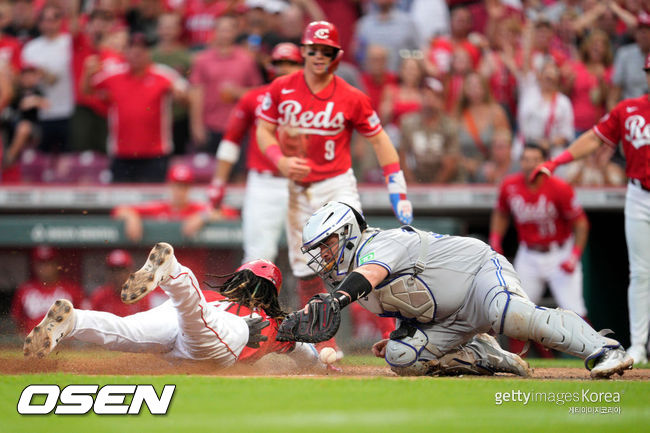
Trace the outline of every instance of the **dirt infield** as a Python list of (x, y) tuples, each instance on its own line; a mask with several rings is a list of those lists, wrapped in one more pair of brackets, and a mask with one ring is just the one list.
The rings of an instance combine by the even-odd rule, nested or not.
[[(53, 354), (44, 359), (26, 359), (16, 353), (8, 354), (0, 353), (0, 374), (20, 375), (25, 374), (60, 373), (91, 375), (182, 375), (239, 376), (313, 377), (321, 376), (338, 377), (397, 377), (388, 367), (367, 365), (340, 365), (341, 371), (316, 369), (308, 370), (297, 370), (290, 360), (282, 356), (270, 356), (254, 365), (239, 365), (226, 369), (220, 368), (210, 361), (168, 361), (160, 356), (149, 354), (109, 353), (91, 357), (83, 352), (67, 351)], [(587, 371), (581, 368), (539, 368), (534, 371), (533, 379), (561, 379), (584, 380), (590, 379)], [(636, 369), (627, 372), (622, 376), (615, 375), (610, 380), (623, 380), (650, 381), (650, 369)], [(502, 374), (495, 377), (510, 378), (515, 376)]]

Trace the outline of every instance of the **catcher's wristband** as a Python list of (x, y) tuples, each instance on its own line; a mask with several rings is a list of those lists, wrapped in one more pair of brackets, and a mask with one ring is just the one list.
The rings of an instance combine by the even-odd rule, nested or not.
[(362, 297), (366, 296), (371, 293), (373, 288), (371, 284), (364, 275), (357, 272), (352, 272), (338, 285), (337, 290), (332, 293), (333, 297), (338, 301), (341, 309)]

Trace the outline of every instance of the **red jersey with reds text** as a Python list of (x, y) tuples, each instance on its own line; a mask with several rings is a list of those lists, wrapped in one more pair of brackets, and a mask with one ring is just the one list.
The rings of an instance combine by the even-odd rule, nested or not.
[(371, 105), (370, 98), (335, 75), (328, 86), (317, 94), (312, 93), (306, 83), (303, 70), (278, 78), (272, 82), (262, 104), (260, 115), (262, 119), (281, 126), (286, 125), (293, 128), (297, 128), (308, 137), (304, 157), (308, 159), (311, 171), (301, 182), (309, 183), (324, 180), (344, 173), (351, 167), (350, 136), (355, 129), (364, 136), (371, 137), (383, 130), (379, 118)]
[(271, 324), (262, 330), (261, 334), (268, 337), (268, 341), (262, 341), (258, 349), (245, 346), (238, 359), (240, 361), (255, 361), (270, 353), (285, 353), (291, 351), (295, 346), (295, 342), (278, 342), (275, 338), (277, 334), (279, 325), (277, 320), (269, 317), (262, 309), (256, 309), (252, 310), (237, 303), (226, 301), (224, 297), (216, 291), (208, 290), (203, 290), (204, 297), (209, 304), (217, 306), (217, 304), (220, 311), (226, 311), (241, 317), (254, 313), (262, 317), (263, 320), (268, 320)]
[(650, 98), (647, 94), (640, 97), (623, 100), (608, 114), (603, 117), (593, 128), (594, 132), (608, 145), (616, 147), (621, 141), (626, 160), (626, 174), (628, 178), (639, 180), (645, 188), (650, 188)]
[(545, 178), (538, 189), (532, 189), (525, 182), (525, 177), (521, 172), (505, 178), (500, 188), (497, 209), (503, 212), (512, 214), (520, 242), (530, 245), (542, 245), (546, 246), (553, 242), (563, 243), (572, 235), (572, 222), (585, 214), (582, 207), (578, 204), (572, 187), (562, 180), (556, 177)]
[(152, 158), (169, 154), (172, 150), (171, 131), (171, 92), (176, 80), (182, 80), (172, 68), (151, 64), (143, 75), (134, 75), (128, 68), (112, 73), (98, 74), (94, 83), (97, 89), (105, 92), (109, 105), (109, 138), (108, 149), (111, 155), (121, 158)]
[(25, 333), (31, 331), (43, 318), (49, 309), (56, 300), (63, 298), (71, 301), (75, 307), (81, 306), (84, 297), (81, 288), (69, 281), (61, 281), (51, 284), (47, 284), (34, 280), (30, 280), (19, 286), (12, 301), (11, 314), (16, 321), (20, 330)]
[(242, 96), (229, 116), (226, 132), (223, 138), (230, 141), (236, 145), (240, 145), (248, 130), (249, 144), (247, 151), (247, 169), (262, 172), (271, 172), (278, 173), (276, 166), (262, 153), (257, 142), (256, 133), (257, 118), (261, 109), (261, 104), (268, 89), (269, 85), (265, 85), (250, 90)]

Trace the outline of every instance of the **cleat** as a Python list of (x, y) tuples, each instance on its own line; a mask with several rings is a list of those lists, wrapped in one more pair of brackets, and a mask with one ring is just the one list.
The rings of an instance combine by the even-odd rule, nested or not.
[(627, 349), (627, 353), (634, 361), (634, 365), (643, 364), (648, 362), (647, 357), (647, 352), (643, 346), (634, 345)]
[(483, 333), (475, 335), (475, 339), (483, 343), (483, 347), (486, 351), (487, 361), (483, 359), (477, 362), (477, 366), (492, 370), (497, 373), (509, 373), (524, 377), (530, 377), (532, 374), (532, 370), (527, 362), (518, 355), (507, 351), (500, 347), (500, 346), (494, 337), (488, 334)]
[(136, 302), (143, 298), (161, 284), (169, 275), (173, 269), (173, 265), (176, 261), (173, 254), (173, 246), (162, 242), (155, 245), (152, 249), (147, 260), (141, 269), (131, 274), (126, 282), (122, 287), (121, 298), (123, 302), (128, 304)]
[[(592, 368), (590, 373), (592, 378), (607, 378), (616, 373), (622, 375), (624, 371), (632, 368), (634, 361), (632, 357), (624, 351), (620, 345), (616, 347), (611, 347), (611, 346), (601, 349), (602, 354), (598, 355)], [(594, 359), (591, 355), (588, 359)]]
[(70, 301), (63, 299), (56, 301), (50, 308), (43, 320), (31, 331), (25, 339), (23, 350), (25, 357), (35, 356), (39, 358), (43, 358), (51, 352), (57, 344), (73, 330), (75, 324), (74, 309)]

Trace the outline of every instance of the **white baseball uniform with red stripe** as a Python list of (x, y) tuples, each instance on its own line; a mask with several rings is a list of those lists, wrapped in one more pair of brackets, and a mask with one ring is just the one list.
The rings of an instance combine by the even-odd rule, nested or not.
[[(236, 308), (236, 304), (226, 301), (217, 292), (200, 290), (195, 276), (190, 269), (176, 262), (174, 270), (159, 286), (169, 296), (170, 300), (150, 310), (124, 317), (120, 317), (106, 312), (75, 309), (75, 328), (68, 336), (81, 341), (98, 344), (110, 350), (129, 352), (159, 353), (172, 358), (199, 360), (212, 359), (222, 366), (228, 366), (238, 361), (254, 361), (270, 353), (287, 353), (302, 367), (315, 365), (318, 361), (318, 354), (312, 344), (275, 341), (278, 325), (276, 319), (269, 319), (263, 311), (252, 311), (246, 307)], [(269, 338), (260, 344), (260, 348), (255, 349), (246, 347), (249, 335), (248, 326), (241, 317), (256, 313), (271, 324), (261, 332)]]
[(245, 194), (242, 212), (243, 246), (244, 252), (243, 263), (260, 258), (275, 261), (278, 249), (278, 245), (286, 220), (289, 195), (288, 190), (288, 179), (281, 176), (276, 167), (260, 150), (256, 137), (256, 120), (261, 108), (261, 104), (269, 86), (265, 85), (251, 90), (243, 95), (230, 115), (226, 131), (223, 140), (239, 147), (247, 132), (249, 139), (246, 163), (248, 170)]
[(169, 154), (173, 148), (171, 136), (171, 115), (172, 89), (176, 87), (183, 88), (187, 86), (186, 81), (172, 69), (163, 65), (151, 64), (142, 75), (133, 74), (128, 67), (119, 68), (115, 71), (97, 74), (93, 81), (95, 88), (105, 94), (109, 104), (108, 120), (109, 124), (108, 150), (110, 154), (120, 158), (153, 158)]
[(288, 235), (289, 253), (292, 270), (295, 276), (302, 277), (313, 275), (313, 271), (307, 267), (305, 258), (300, 249), (302, 242), (302, 229), (311, 214), (328, 201), (339, 201), (344, 202), (360, 210), (360, 201), (354, 176), (351, 169), (350, 139), (354, 129), (366, 137), (371, 137), (383, 130), (380, 121), (371, 104), (369, 97), (336, 76), (325, 89), (315, 94), (308, 88), (302, 70), (279, 78), (272, 82), (263, 102), (260, 117), (268, 122), (296, 129), (306, 137), (306, 143), (301, 155), (308, 160), (311, 171), (300, 183), (290, 181), (289, 192)]
[(650, 97), (645, 95), (640, 97), (623, 100), (593, 128), (596, 135), (608, 145), (615, 147), (621, 142), (626, 161), (626, 174), (630, 181), (627, 189), (625, 209), (625, 229), (630, 269), (630, 283), (628, 289), (628, 299), (631, 346), (645, 353), (648, 340), (650, 317), (650, 144)]
[(546, 178), (537, 189), (530, 188), (526, 183), (522, 172), (506, 177), (500, 187), (497, 209), (506, 214), (512, 214), (520, 243), (513, 265), (520, 277), (522, 285), (532, 302), (538, 304), (544, 292), (545, 283), (549, 284), (550, 289), (559, 307), (574, 311), (584, 317), (587, 312), (582, 294), (583, 288), (582, 264), (579, 261), (574, 272), (568, 273), (561, 269), (562, 262), (569, 258), (573, 247), (572, 222), (585, 215), (582, 207), (577, 203), (574, 192), (571, 186), (557, 177)]

